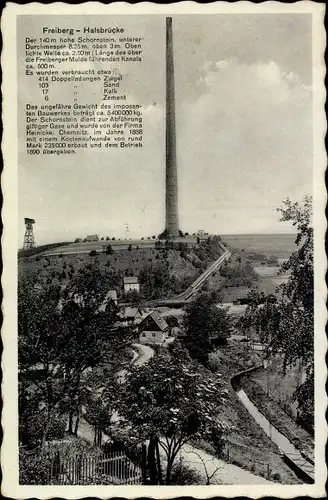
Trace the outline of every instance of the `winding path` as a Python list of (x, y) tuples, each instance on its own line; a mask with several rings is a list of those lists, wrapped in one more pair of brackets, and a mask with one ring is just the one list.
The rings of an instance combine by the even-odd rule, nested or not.
[[(132, 343), (132, 349), (134, 354), (130, 364), (134, 366), (141, 366), (150, 360), (154, 355), (154, 350), (149, 346), (137, 343)], [(117, 379), (120, 384), (124, 383), (126, 376), (128, 372), (128, 369), (121, 369), (117, 374)]]

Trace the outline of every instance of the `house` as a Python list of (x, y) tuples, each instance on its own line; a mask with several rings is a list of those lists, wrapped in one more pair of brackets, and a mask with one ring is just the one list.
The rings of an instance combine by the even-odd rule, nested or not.
[(124, 286), (124, 292), (127, 293), (125, 292), (135, 291), (139, 293), (140, 291), (140, 287), (138, 277), (133, 276), (131, 277), (125, 277), (123, 278)]
[(138, 327), (139, 343), (144, 344), (154, 344), (161, 345), (166, 340), (169, 335), (169, 326), (165, 320), (160, 315), (157, 311), (152, 311), (142, 320)]
[(116, 306), (118, 302), (117, 298), (117, 294), (116, 290), (109, 290), (106, 295), (103, 302), (99, 308), (100, 311), (104, 312), (106, 309), (107, 304), (111, 301), (113, 301), (115, 305)]
[(99, 239), (98, 235), (94, 234), (96, 235), (87, 235), (85, 239), (86, 243), (87, 242), (99, 241)]
[(112, 300), (117, 306), (118, 301), (117, 297), (117, 293), (116, 290), (109, 290), (106, 295), (105, 299), (108, 300)]
[(121, 321), (125, 327), (126, 326), (140, 323), (140, 322), (146, 314), (142, 310), (137, 307), (135, 307), (127, 306), (122, 309), (118, 315), (118, 316), (121, 320)]

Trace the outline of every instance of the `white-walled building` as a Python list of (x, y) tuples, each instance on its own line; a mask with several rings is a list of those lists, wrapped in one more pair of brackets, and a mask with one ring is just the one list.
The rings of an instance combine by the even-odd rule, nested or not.
[(138, 327), (139, 343), (144, 344), (153, 344), (162, 345), (169, 335), (169, 326), (167, 323), (160, 315), (157, 311), (152, 311), (142, 320)]
[(125, 292), (135, 291), (139, 293), (140, 291), (140, 287), (138, 277), (133, 276), (131, 277), (125, 277), (123, 278), (124, 286), (124, 292), (127, 293)]

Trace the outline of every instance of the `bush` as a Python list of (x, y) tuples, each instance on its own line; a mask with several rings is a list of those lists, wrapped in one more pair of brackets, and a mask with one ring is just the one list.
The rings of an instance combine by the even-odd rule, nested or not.
[(92, 250), (88, 253), (90, 254), (88, 255), (92, 257), (97, 255), (97, 251), (96, 250)]
[(174, 466), (173, 466), (170, 485), (194, 485), (205, 484), (201, 476), (198, 472), (193, 469), (188, 467), (183, 461), (181, 461)]
[(220, 360), (217, 354), (213, 352), (214, 353), (209, 353), (208, 358), (208, 368), (213, 372), (220, 370), (221, 364)]
[(56, 416), (53, 420), (47, 435), (47, 439), (49, 440), (60, 439), (64, 438), (65, 434), (66, 426), (66, 417), (64, 416)]
[(21, 451), (19, 459), (19, 483), (23, 484), (42, 485), (47, 484), (49, 476), (50, 468), (50, 462), (44, 458), (41, 460), (39, 456), (29, 456), (25, 453)]
[(109, 244), (108, 244), (105, 250), (105, 254), (108, 255), (114, 254), (113, 253), (113, 249), (111, 245)]

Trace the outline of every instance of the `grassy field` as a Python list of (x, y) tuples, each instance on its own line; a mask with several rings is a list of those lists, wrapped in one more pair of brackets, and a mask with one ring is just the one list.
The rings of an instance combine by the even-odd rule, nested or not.
[(296, 235), (292, 234), (257, 234), (252, 235), (222, 235), (222, 241), (233, 249), (240, 251), (251, 252), (263, 254), (268, 257), (273, 256), (280, 258), (288, 258), (296, 248), (295, 241)]
[[(148, 238), (144, 239), (127, 239), (103, 240), (84, 242), (76, 242), (67, 244), (59, 248), (55, 248), (44, 251), (43, 255), (49, 256), (63, 254), (61, 255), (88, 253), (93, 250), (101, 253), (106, 246), (110, 244), (114, 251), (125, 250), (130, 246), (131, 246), (133, 250), (140, 248), (146, 249), (149, 248), (154, 248), (157, 238)], [(197, 237), (193, 236), (188, 236), (181, 238), (177, 238), (173, 241), (177, 243), (181, 242), (190, 245), (195, 245), (197, 242)], [(165, 242), (163, 239), (162, 241), (163, 245)]]

